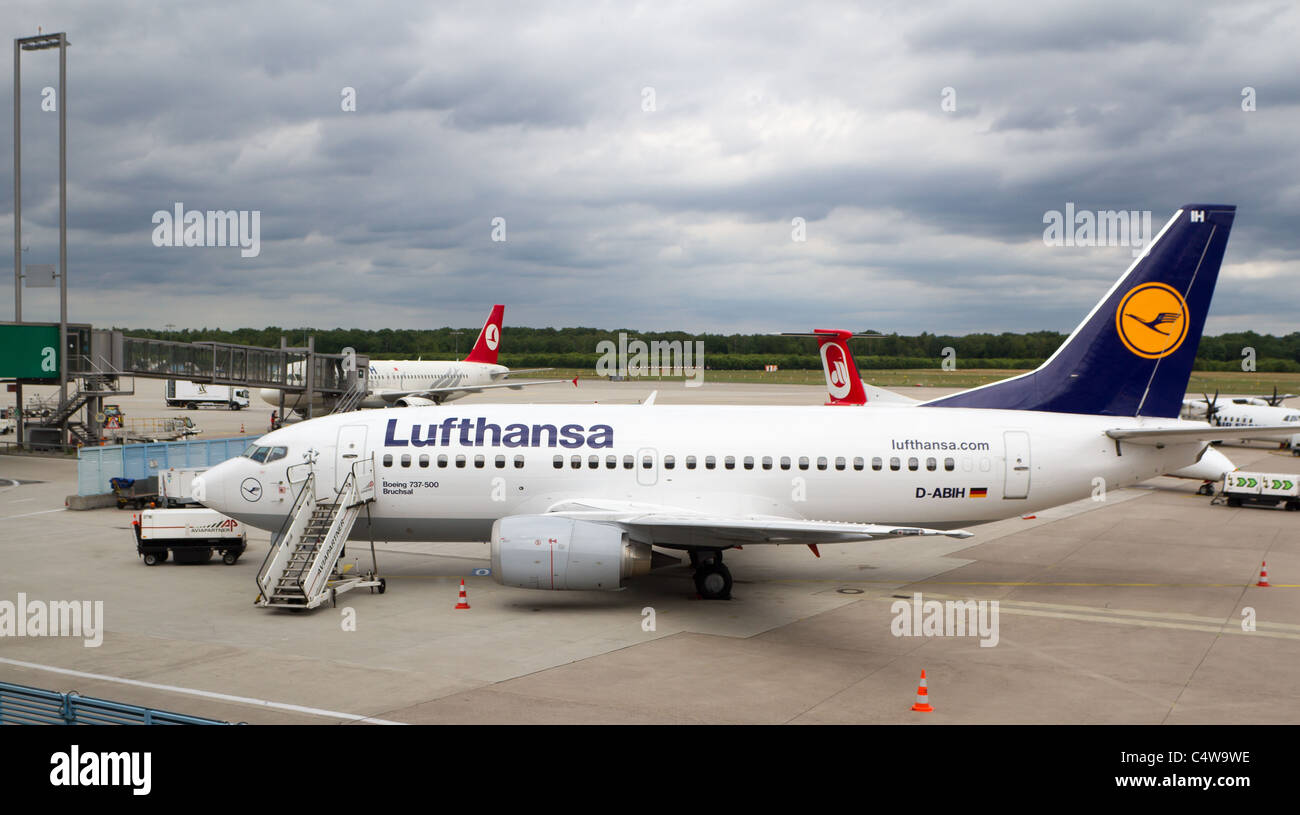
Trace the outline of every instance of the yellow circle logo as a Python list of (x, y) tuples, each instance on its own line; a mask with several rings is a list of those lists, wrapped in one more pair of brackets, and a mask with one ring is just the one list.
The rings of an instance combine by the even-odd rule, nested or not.
[(1184, 298), (1173, 288), (1163, 283), (1151, 282), (1134, 287), (1120, 301), (1116, 314), (1116, 330), (1125, 346), (1133, 353), (1146, 359), (1159, 359), (1170, 355), (1181, 345), (1187, 334), (1188, 310)]

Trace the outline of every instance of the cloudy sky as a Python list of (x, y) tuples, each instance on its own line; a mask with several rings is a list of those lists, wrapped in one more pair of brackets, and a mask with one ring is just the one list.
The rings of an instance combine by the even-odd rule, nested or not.
[[(1043, 217), (1049, 210), (1151, 210), (1155, 230), (1183, 203), (1234, 203), (1239, 209), (1207, 331), (1297, 331), (1300, 311), (1300, 8), (1288, 2), (883, 3), (300, 3), (8, 2), (5, 36), (68, 31), (70, 318), (102, 326), (477, 327), (492, 302), (505, 302), (508, 325), (756, 332), (837, 327), (905, 332), (1069, 330), (1131, 261), (1131, 249), (1046, 246)], [(41, 109), (43, 88), (57, 79), (57, 51), (23, 56), (24, 262), (57, 260), (57, 115)], [(155, 247), (154, 212), (187, 209), (260, 211), (261, 253), (244, 259), (237, 248)], [(4, 123), (0, 130), (0, 268), (12, 280), (11, 59), (3, 59)], [(28, 289), (24, 318), (57, 319), (55, 290)], [(344, 88), (355, 89), (356, 111), (343, 111)], [(492, 240), (496, 218), (504, 219), (505, 241)], [(1243, 89), (1250, 87), (1256, 110), (1243, 111)], [(807, 240), (792, 239), (801, 218)], [(13, 316), (6, 293), (0, 319)]]

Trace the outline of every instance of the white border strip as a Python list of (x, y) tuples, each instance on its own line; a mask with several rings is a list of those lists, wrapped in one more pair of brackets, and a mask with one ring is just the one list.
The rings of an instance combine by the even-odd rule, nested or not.
[(347, 713), (200, 690), (116, 677), (32, 663), (0, 657), (0, 663), (93, 680), (110, 682), (230, 702), (311, 715), (371, 724), (402, 725), (406, 723)]

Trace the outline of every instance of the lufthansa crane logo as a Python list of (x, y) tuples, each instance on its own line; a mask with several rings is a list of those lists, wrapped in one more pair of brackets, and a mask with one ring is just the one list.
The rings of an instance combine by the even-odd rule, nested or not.
[(1132, 353), (1147, 359), (1158, 359), (1168, 356), (1179, 348), (1187, 334), (1188, 308), (1184, 298), (1173, 288), (1163, 283), (1149, 282), (1133, 287), (1120, 301), (1116, 314), (1116, 330), (1124, 344)]
[(485, 336), (485, 343), (489, 349), (494, 350), (498, 347), (499, 341), (499, 329), (495, 324), (489, 323), (486, 329)]
[(257, 479), (250, 477), (245, 479), (241, 484), (241, 493), (247, 502), (257, 502), (262, 495), (262, 486)]

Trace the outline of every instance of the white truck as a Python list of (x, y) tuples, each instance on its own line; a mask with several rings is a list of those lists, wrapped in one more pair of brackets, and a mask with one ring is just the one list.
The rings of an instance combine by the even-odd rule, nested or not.
[(1235, 471), (1224, 474), (1222, 492), (1228, 506), (1239, 507), (1247, 504), (1273, 506), (1281, 504), (1289, 511), (1300, 510), (1300, 475), (1293, 474), (1261, 473)]
[(175, 555), (176, 563), (201, 563), (210, 560), (213, 552), (219, 552), (227, 565), (234, 565), (245, 550), (247, 535), (244, 526), (236, 520), (209, 509), (157, 509), (143, 511), (132, 522), (137, 545), (137, 554), (142, 557), (146, 565), (153, 566), (166, 561), (170, 553)]
[(203, 406), (214, 406), (225, 407), (231, 410), (239, 410), (249, 406), (250, 398), (248, 389), (222, 385), (199, 383), (182, 380), (168, 380), (165, 395), (165, 402), (170, 407), (183, 407), (190, 410), (195, 410)]

